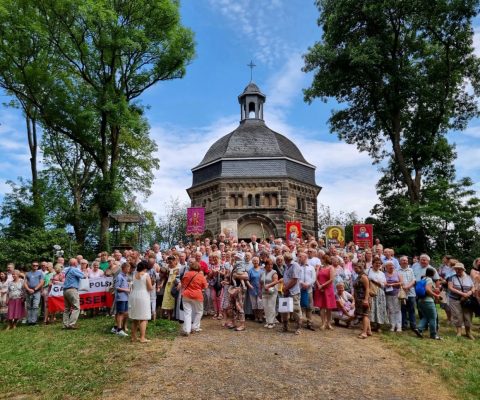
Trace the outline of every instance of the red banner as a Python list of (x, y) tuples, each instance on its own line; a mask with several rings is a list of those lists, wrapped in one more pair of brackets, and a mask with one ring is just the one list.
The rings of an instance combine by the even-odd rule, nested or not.
[(297, 238), (302, 238), (302, 231), (301, 222), (299, 221), (287, 221), (286, 224), (286, 239), (287, 243), (296, 243)]
[(204, 233), (205, 227), (205, 208), (201, 207), (196, 207), (192, 208), (187, 208), (187, 226), (186, 233), (189, 235), (200, 235)]
[[(104, 307), (111, 307), (113, 303), (113, 295), (109, 290), (112, 285), (112, 278), (108, 277), (103, 277), (101, 278), (96, 278), (90, 279), (88, 291), (81, 291), (79, 296), (80, 298), (80, 306), (81, 310)], [(64, 312), (63, 284), (53, 284), (48, 299), (48, 308), (49, 312)]]
[[(113, 303), (113, 295), (108, 292), (98, 292), (96, 293), (88, 293), (80, 294), (80, 309), (83, 310), (95, 308), (105, 307), (110, 308)], [(48, 302), (48, 308), (49, 312), (64, 312), (64, 300), (63, 296), (57, 296), (55, 297), (49, 297)]]
[(363, 249), (368, 248), (373, 248), (373, 225), (369, 224), (357, 224), (353, 226), (353, 238), (354, 242), (358, 247)]

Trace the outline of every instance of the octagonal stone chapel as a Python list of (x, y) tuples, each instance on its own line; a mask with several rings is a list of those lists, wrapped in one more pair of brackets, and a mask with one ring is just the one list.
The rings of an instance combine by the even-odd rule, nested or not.
[(206, 153), (199, 165), (192, 169), (193, 177), (192, 186), (186, 190), (190, 197), (192, 207), (205, 207), (205, 236), (215, 236), (220, 233), (222, 220), (238, 220), (238, 239), (248, 239), (253, 233), (259, 238), (267, 238), (271, 235), (278, 237), (285, 237), (285, 221), (301, 221), (303, 235), (311, 234), (318, 237), (317, 206), (317, 197), (321, 189), (315, 182), (315, 166), (306, 161), (298, 147), (285, 136), (270, 129), (264, 122), (264, 105), (266, 97), (255, 83), (250, 82), (239, 97), (241, 119), (238, 127), (215, 142)]

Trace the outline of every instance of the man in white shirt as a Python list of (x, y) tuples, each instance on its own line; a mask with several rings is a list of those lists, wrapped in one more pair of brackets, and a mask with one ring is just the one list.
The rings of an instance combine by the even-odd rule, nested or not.
[(316, 269), (317, 266), (321, 264), (320, 260), (317, 256), (317, 252), (314, 248), (310, 248), (307, 250), (308, 260), (308, 264), (312, 266)]
[(255, 253), (259, 250), (258, 246), (257, 239), (256, 235), (251, 235), (251, 243), (250, 241), (249, 246), (253, 253)]
[(160, 250), (160, 247), (158, 243), (154, 243), (153, 247), (153, 251), (155, 255), (155, 259), (158, 264), (160, 264), (163, 260), (162, 254)]
[[(301, 300), (302, 315), (304, 314), (306, 318), (306, 328), (313, 331), (315, 330), (312, 323), (313, 299), (313, 286), (316, 280), (316, 274), (315, 267), (308, 263), (308, 257), (305, 252), (301, 252), (298, 256), (301, 271), (299, 280), (300, 284), (301, 292), (300, 296)], [(302, 302), (302, 298), (305, 300)]]

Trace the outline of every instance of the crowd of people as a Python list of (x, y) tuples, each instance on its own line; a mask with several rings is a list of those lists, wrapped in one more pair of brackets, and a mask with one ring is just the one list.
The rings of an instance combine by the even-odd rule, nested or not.
[[(302, 330), (333, 330), (335, 325), (360, 328), (359, 339), (367, 339), (373, 332), (388, 329), (393, 332), (411, 331), (420, 338), (428, 330), (430, 339), (440, 340), (437, 303), (445, 313), (449, 323), (455, 327), (457, 335), (473, 339), (472, 320), (480, 310), (480, 257), (475, 260), (469, 273), (461, 262), (445, 254), (441, 266), (435, 268), (427, 254), (411, 257), (404, 255), (397, 258), (393, 249), (383, 247), (378, 239), (372, 248), (360, 249), (351, 242), (345, 248), (325, 247), (323, 240), (312, 237), (287, 244), (280, 238), (258, 239), (253, 234), (249, 241), (228, 241), (222, 233), (217, 239), (198, 239), (188, 244), (178, 243), (175, 247), (162, 252), (157, 243), (143, 254), (133, 250), (103, 252), (91, 263), (80, 255), (67, 261), (60, 257), (54, 263), (33, 261), (29, 270), (15, 268), (15, 264), (8, 264), (5, 272), (0, 272), (0, 319), (7, 321), (7, 329), (15, 329), (19, 321), (36, 326), (41, 318), (46, 325), (56, 320), (56, 315), (48, 312), (49, 291), (54, 284), (62, 283), (65, 308), (63, 315), (63, 329), (76, 329), (80, 312), (79, 287), (83, 278), (112, 277), (113, 305), (92, 311), (105, 313), (115, 317), (111, 332), (144, 343), (148, 342), (146, 331), (148, 321), (158, 318), (174, 319), (183, 322), (181, 333), (186, 336), (202, 331), (201, 320), (208, 317), (218, 321), (224, 327), (239, 332), (247, 329), (246, 320), (261, 324), (268, 330), (277, 326), (283, 331), (301, 334)], [(320, 314), (320, 324), (314, 324), (313, 313)]]

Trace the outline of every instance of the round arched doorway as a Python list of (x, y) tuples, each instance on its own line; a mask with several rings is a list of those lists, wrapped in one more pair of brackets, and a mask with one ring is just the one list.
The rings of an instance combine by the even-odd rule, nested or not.
[(271, 219), (263, 215), (258, 214), (254, 213), (250, 213), (243, 216), (238, 219), (238, 236), (239, 240), (245, 240), (250, 239), (251, 235), (256, 235), (260, 239), (266, 239), (270, 237), (270, 235), (278, 236), (277, 230), (275, 225)]

